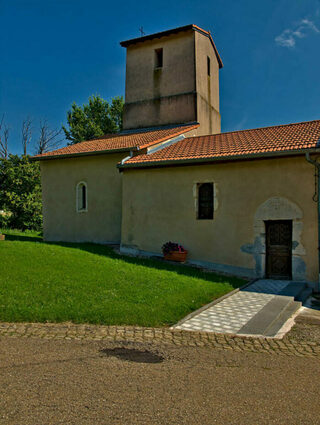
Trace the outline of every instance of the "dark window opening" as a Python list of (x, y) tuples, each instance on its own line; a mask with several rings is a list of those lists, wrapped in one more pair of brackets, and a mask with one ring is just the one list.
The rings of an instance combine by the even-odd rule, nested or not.
[(211, 71), (210, 67), (211, 69), (210, 64), (210, 59), (211, 58), (207, 57), (207, 75), (210, 76)]
[(213, 183), (204, 183), (198, 185), (198, 219), (213, 219), (214, 204), (213, 206), (214, 199), (213, 184)]
[(163, 49), (161, 48), (159, 49), (155, 49), (155, 68), (162, 68), (163, 66)]
[(85, 182), (79, 182), (76, 188), (76, 210), (79, 212), (86, 212), (87, 210), (87, 186)]
[(84, 209), (85, 211), (86, 207), (86, 186), (84, 185), (82, 185), (82, 209)]

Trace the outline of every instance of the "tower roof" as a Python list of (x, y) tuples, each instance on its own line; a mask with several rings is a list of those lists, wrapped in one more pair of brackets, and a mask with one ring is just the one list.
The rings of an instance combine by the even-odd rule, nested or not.
[(220, 56), (214, 42), (210, 32), (203, 29), (193, 24), (192, 24), (172, 29), (144, 36), (120, 42), (121, 46), (126, 48), (131, 45), (167, 36), (181, 32), (187, 31), (191, 30), (196, 31), (209, 38), (216, 55), (219, 64), (219, 68), (223, 68), (223, 64)]

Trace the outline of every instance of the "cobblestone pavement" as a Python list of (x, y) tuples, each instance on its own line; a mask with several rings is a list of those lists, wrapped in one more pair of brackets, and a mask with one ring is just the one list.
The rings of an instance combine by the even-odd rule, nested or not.
[(237, 334), (241, 329), (247, 323), (289, 284), (289, 281), (277, 280), (266, 280), (262, 279), (255, 282), (244, 289), (228, 297), (181, 323), (175, 326), (176, 329), (195, 330)]
[(119, 343), (125, 342), (140, 343), (144, 342), (177, 346), (210, 347), (220, 350), (232, 350), (236, 352), (247, 352), (266, 353), (280, 355), (304, 357), (320, 357), (320, 347), (318, 337), (314, 339), (298, 339), (296, 331), (288, 333), (283, 339), (278, 339), (258, 337), (245, 337), (207, 332), (197, 332), (171, 329), (167, 328), (149, 328), (122, 326), (79, 325), (70, 323), (55, 324), (27, 323), (2, 323), (0, 325), (0, 337), (23, 338), (38, 338), (60, 340), (111, 341)]

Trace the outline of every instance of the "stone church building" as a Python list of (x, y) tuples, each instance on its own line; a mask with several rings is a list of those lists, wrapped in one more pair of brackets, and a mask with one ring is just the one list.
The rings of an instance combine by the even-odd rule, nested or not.
[(219, 72), (223, 64), (210, 33), (194, 25), (190, 25), (122, 42), (127, 51), (124, 129), (119, 133), (65, 147), (36, 157), (40, 161), (43, 195), (44, 238), (48, 241), (94, 242), (108, 244), (120, 244), (122, 253), (160, 255), (162, 244), (170, 240), (180, 243), (188, 250), (188, 262), (241, 276), (279, 278), (316, 282), (318, 278), (318, 185), (316, 157), (320, 152), (320, 120), (263, 128), (221, 133), (219, 105)]

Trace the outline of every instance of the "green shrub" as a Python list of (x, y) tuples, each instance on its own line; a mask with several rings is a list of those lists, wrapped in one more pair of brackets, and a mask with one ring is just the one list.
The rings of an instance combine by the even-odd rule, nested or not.
[(40, 230), (42, 227), (42, 212), (41, 191), (40, 170), (39, 163), (31, 161), (29, 156), (10, 155), (8, 159), (0, 159), (0, 209), (6, 212), (0, 216), (0, 227), (14, 228), (23, 230), (27, 229), (34, 230)]
[(0, 229), (3, 228), (9, 228), (10, 219), (11, 213), (6, 211), (0, 210)]

